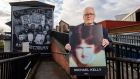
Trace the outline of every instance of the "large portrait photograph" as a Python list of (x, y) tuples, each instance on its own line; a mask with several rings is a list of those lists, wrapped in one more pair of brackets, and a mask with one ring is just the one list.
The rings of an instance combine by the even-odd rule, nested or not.
[(70, 43), (72, 50), (71, 49), (69, 59), (70, 73), (73, 75), (104, 75), (106, 70), (106, 64), (105, 53), (104, 49), (102, 45), (103, 33), (102, 28), (100, 24), (97, 24), (97, 25), (93, 27), (89, 27), (77, 26), (71, 30), (71, 32), (69, 36), (70, 36)]
[[(19, 7), (18, 9), (12, 11), (12, 22), (13, 38), (13, 46), (15, 50), (21, 50), (22, 46), (22, 43), (25, 42), (29, 42), (29, 47), (30, 51), (37, 52), (37, 51), (44, 52), (50, 49), (49, 48), (51, 42), (50, 33), (52, 29), (53, 25), (53, 9), (49, 8), (43, 8), (35, 7), (27, 8), (23, 8)], [(16, 6), (15, 8), (17, 8)]]

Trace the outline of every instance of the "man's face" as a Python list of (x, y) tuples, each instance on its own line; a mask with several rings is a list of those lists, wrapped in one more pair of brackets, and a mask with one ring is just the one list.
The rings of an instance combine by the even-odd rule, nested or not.
[(46, 29), (45, 31), (44, 29), (43, 34), (46, 35), (47, 33)]
[(38, 30), (42, 31), (40, 30), (42, 30), (42, 26), (40, 24), (38, 27)]
[(77, 59), (81, 62), (80, 63), (88, 65), (88, 64), (92, 64), (94, 62), (95, 56), (95, 52), (94, 54), (95, 48), (95, 46), (94, 45), (90, 45), (84, 42), (86, 41), (82, 40), (81, 44), (79, 44), (76, 48), (76, 55)]
[(94, 9), (88, 8), (89, 9), (85, 9), (83, 17), (85, 25), (86, 24), (93, 24), (95, 18), (95, 14)]
[(31, 24), (30, 28), (33, 30), (35, 29), (35, 24)]
[(23, 34), (21, 35), (19, 35), (19, 40), (22, 41), (25, 39), (25, 35)]

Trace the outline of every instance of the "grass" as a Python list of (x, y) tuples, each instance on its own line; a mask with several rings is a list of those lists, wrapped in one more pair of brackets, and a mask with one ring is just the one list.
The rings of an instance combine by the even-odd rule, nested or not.
[(4, 47), (3, 41), (0, 41), (0, 49), (3, 49)]

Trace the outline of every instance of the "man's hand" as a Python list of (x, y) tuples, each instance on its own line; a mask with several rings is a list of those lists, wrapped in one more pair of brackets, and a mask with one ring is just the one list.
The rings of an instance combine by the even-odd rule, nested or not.
[(102, 44), (102, 45), (104, 48), (109, 45), (109, 41), (107, 39), (103, 39)]
[(69, 43), (65, 45), (65, 49), (69, 51), (71, 51), (71, 45)]

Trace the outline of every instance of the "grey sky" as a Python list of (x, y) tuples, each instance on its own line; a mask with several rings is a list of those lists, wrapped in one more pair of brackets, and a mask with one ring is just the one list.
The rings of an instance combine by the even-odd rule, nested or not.
[[(82, 18), (82, 14), (83, 10), (86, 6), (93, 6), (95, 8), (96, 12), (96, 22), (99, 22), (105, 20), (112, 20), (116, 19), (113, 17), (116, 15), (127, 13), (129, 13), (135, 9), (139, 7), (140, 7), (140, 0), (36, 0), (39, 1), (52, 4), (53, 5), (55, 5), (54, 18), (54, 29), (57, 24), (58, 26), (58, 22), (61, 20), (65, 20), (64, 21), (71, 25), (77, 25), (82, 22), (83, 22)], [(9, 2), (22, 1), (32, 1), (30, 0), (2, 0), (0, 4), (0, 29), (3, 28), (6, 30), (4, 31), (8, 31), (11, 29), (6, 25), (4, 24), (9, 21), (10, 21), (11, 17), (10, 15), (11, 11), (11, 6), (10, 8)]]

